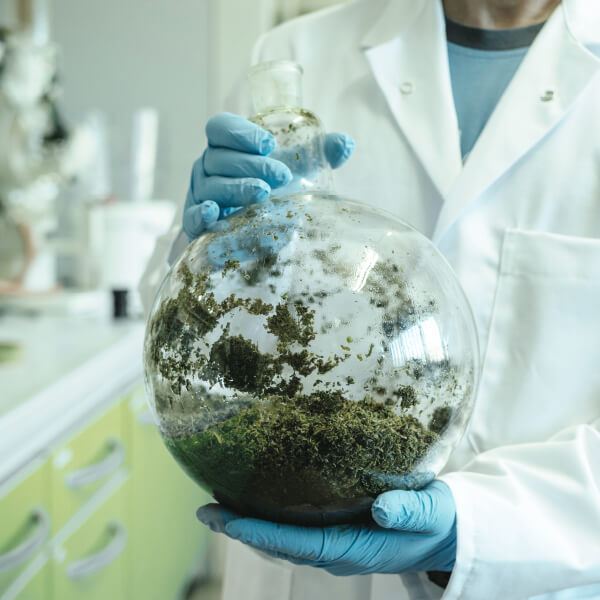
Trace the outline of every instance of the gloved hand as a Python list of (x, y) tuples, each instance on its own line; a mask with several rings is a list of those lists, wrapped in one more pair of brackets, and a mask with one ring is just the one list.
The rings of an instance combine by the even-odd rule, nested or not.
[[(293, 177), (289, 169), (284, 163), (267, 157), (275, 149), (275, 139), (272, 134), (240, 116), (229, 113), (220, 113), (209, 120), (206, 127), (208, 146), (201, 157), (194, 164), (183, 213), (183, 229), (190, 241), (201, 235), (205, 230), (213, 226), (217, 220), (239, 207), (266, 200), (272, 189), (287, 185)], [(327, 135), (325, 143), (325, 155), (332, 168), (340, 167), (350, 156), (354, 148), (354, 141), (345, 134), (333, 133)]]
[(310, 565), (341, 576), (375, 573), (396, 573), (426, 571), (452, 571), (456, 557), (456, 510), (452, 493), (446, 484), (436, 480), (420, 491), (391, 491), (382, 494), (374, 501), (371, 512), (375, 524), (334, 526), (321, 528), (295, 526), (242, 517), (214, 503), (199, 508), (197, 517), (214, 531), (221, 532), (270, 555), (300, 565)]

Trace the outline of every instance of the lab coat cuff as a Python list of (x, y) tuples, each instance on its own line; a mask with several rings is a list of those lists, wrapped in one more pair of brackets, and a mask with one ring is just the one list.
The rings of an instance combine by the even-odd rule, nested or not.
[(470, 492), (467, 486), (461, 485), (461, 473), (449, 473), (438, 478), (443, 481), (449, 486), (453, 494), (457, 510), (457, 550), (456, 561), (450, 579), (442, 597), (443, 600), (481, 600), (480, 596), (476, 598), (470, 594), (468, 590), (473, 588), (469, 585), (475, 566), (475, 558), (477, 554), (477, 532), (475, 520), (476, 510), (474, 504), (476, 500)]

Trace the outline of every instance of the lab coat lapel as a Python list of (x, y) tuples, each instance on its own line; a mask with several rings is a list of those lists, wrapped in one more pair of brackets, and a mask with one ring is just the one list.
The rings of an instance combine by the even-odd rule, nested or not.
[(376, 81), (386, 99), (392, 114), (409, 143), (442, 196), (447, 193), (462, 168), (457, 123), (449, 74), (444, 18), (441, 2), (429, 0), (390, 0), (375, 25), (362, 40), (363, 49)]
[(538, 36), (498, 104), (476, 143), (442, 208), (433, 238), (438, 243), (463, 211), (488, 188), (501, 177), (525, 154), (541, 140), (563, 117), (586, 85), (599, 69), (600, 61), (575, 39), (568, 27), (564, 4), (556, 10)]

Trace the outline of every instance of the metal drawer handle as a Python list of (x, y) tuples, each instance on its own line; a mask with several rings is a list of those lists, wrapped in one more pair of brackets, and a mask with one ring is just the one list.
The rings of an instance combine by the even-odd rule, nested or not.
[(113, 438), (108, 441), (111, 448), (109, 456), (96, 463), (78, 470), (68, 473), (65, 477), (65, 482), (68, 487), (72, 489), (77, 489), (104, 479), (119, 469), (123, 463), (125, 458), (125, 447), (117, 438)]
[(19, 566), (26, 562), (38, 551), (48, 538), (50, 534), (50, 518), (46, 510), (40, 506), (32, 510), (31, 517), (36, 523), (35, 530), (27, 539), (14, 549), (0, 556), (0, 573), (6, 572)]
[(126, 547), (127, 543), (127, 532), (124, 526), (118, 521), (111, 521), (108, 526), (112, 534), (112, 539), (103, 549), (96, 553), (71, 563), (66, 568), (66, 574), (70, 579), (75, 580), (81, 579), (97, 572), (107, 567), (117, 559), (122, 554)]

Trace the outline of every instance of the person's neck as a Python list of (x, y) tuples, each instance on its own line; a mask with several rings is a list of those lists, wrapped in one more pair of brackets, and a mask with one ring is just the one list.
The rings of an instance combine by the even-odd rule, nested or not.
[(484, 29), (510, 29), (524, 27), (544, 22), (548, 19), (561, 0), (443, 0), (445, 14), (451, 20), (467, 26)]

